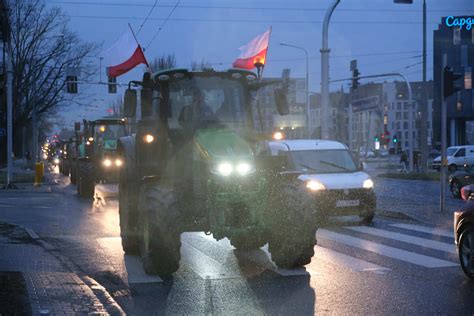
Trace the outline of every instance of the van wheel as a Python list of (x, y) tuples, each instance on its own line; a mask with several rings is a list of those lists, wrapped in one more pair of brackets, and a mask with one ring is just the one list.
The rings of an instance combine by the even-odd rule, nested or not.
[(457, 170), (457, 166), (454, 164), (452, 164), (448, 166), (448, 170), (449, 172), (453, 172)]

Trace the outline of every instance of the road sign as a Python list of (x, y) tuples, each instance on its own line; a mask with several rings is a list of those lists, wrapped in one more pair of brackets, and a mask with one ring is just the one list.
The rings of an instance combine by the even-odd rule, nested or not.
[(374, 97), (370, 97), (353, 101), (351, 103), (353, 113), (354, 112), (358, 112), (371, 110), (375, 110), (379, 109), (379, 97), (377, 96), (372, 96)]

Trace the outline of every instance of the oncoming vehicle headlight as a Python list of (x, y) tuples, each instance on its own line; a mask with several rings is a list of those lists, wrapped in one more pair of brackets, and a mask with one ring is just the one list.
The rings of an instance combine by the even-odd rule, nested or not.
[(107, 159), (103, 160), (103, 165), (106, 167), (110, 167), (112, 165), (112, 161), (110, 159)]
[(366, 179), (363, 183), (363, 188), (368, 189), (369, 189), (373, 188), (374, 184), (372, 180), (370, 179)]
[(229, 176), (234, 170), (234, 169), (231, 163), (227, 162), (222, 162), (218, 164), (213, 168), (211, 168), (211, 172), (222, 176)]
[(237, 165), (236, 169), (240, 176), (241, 175), (246, 175), (255, 171), (255, 170), (252, 165), (246, 162), (242, 162)]
[(115, 162), (115, 164), (117, 167), (121, 167), (123, 165), (123, 161), (120, 159), (116, 159)]
[(93, 137), (89, 137), (88, 140), (89, 142), (93, 142), (94, 140), (94, 138)]
[(325, 190), (326, 188), (323, 184), (318, 181), (314, 180), (309, 180), (306, 184), (306, 188), (307, 188), (312, 191), (318, 191)]
[(148, 143), (152, 143), (154, 140), (154, 136), (150, 134), (146, 134), (143, 138), (144, 142)]
[(59, 158), (55, 158), (54, 161), (55, 164), (59, 164), (60, 162)]

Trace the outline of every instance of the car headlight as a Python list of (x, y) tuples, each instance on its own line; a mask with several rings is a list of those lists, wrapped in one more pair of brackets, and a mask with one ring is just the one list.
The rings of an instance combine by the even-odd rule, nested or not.
[(116, 159), (115, 162), (115, 164), (117, 167), (121, 167), (123, 165), (123, 161), (120, 159)]
[(60, 160), (57, 158), (55, 158), (54, 161), (55, 164), (59, 164)]
[(250, 164), (246, 162), (242, 162), (238, 164), (236, 168), (238, 173), (243, 176), (253, 172), (255, 171), (255, 168)]
[(307, 188), (312, 191), (318, 191), (325, 190), (326, 188), (323, 184), (318, 181), (314, 180), (311, 180), (306, 183), (306, 188)]
[(370, 179), (366, 179), (363, 183), (363, 188), (368, 189), (369, 189), (373, 188), (374, 184), (372, 180)]
[(228, 176), (232, 173), (234, 168), (233, 168), (232, 164), (231, 164), (227, 162), (222, 162), (224, 163), (219, 163), (215, 169), (216, 173), (217, 173), (223, 176)]
[(103, 165), (106, 167), (110, 167), (112, 165), (112, 161), (110, 159), (107, 159), (103, 160)]

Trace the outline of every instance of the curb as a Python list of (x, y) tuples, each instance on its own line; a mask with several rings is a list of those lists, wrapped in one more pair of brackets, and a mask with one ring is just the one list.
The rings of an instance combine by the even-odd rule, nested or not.
[(376, 213), (377, 216), (382, 217), (390, 218), (392, 219), (409, 220), (417, 222), (421, 222), (420, 220), (414, 217), (413, 216), (402, 212), (385, 210), (377, 210)]
[(39, 245), (50, 252), (55, 257), (62, 263), (72, 272), (76, 274), (91, 290), (96, 296), (110, 315), (126, 315), (126, 314), (117, 302), (113, 298), (105, 288), (92, 278), (82, 273), (78, 273), (78, 272), (74, 264), (65, 257), (60, 255), (57, 251), (57, 248), (45, 241), (40, 238), (33, 230), (20, 225), (12, 224), (24, 230), (30, 237), (33, 240)]

